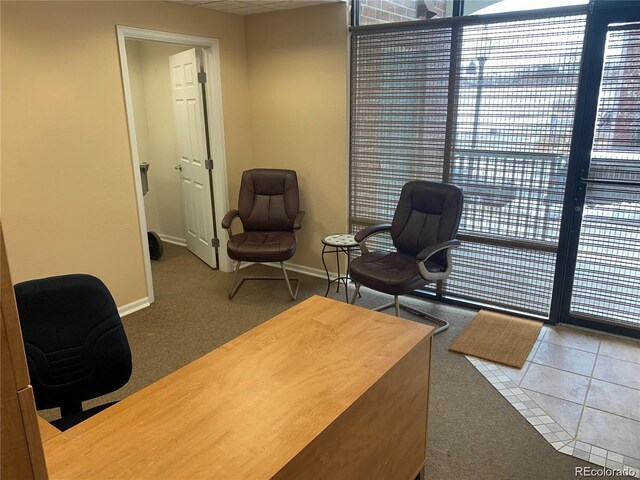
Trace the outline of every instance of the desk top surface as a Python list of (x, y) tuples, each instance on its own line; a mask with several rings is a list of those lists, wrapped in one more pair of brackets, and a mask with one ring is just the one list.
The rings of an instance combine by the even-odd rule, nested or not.
[(45, 442), (58, 435), (61, 434), (61, 431), (41, 417), (37, 415), (37, 421), (41, 439), (42, 442)]
[(213, 478), (270, 478), (285, 465), (423, 339), (433, 333), (431, 327), (316, 296), (297, 305), (69, 430), (51, 438), (43, 444), (50, 478), (195, 478), (204, 475)]

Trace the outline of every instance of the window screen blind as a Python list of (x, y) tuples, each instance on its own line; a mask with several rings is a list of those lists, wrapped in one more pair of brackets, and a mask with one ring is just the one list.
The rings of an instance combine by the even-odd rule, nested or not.
[[(351, 195), (350, 202), (351, 229), (355, 232), (367, 225), (391, 221), (402, 185), (410, 180), (419, 179), (450, 182), (464, 189), (465, 203), (459, 236), (464, 245), (454, 253), (454, 271), (447, 281), (437, 287), (442, 294), (544, 316), (548, 315), (554, 276), (555, 260), (582, 51), (585, 15), (578, 13), (571, 15), (523, 18), (522, 14), (485, 21), (464, 17), (393, 31), (355, 30), (352, 39)], [(390, 240), (378, 240), (378, 246), (389, 246)]]
[(444, 154), (451, 40), (451, 28), (432, 29), (427, 37), (421, 32), (391, 33), (356, 37), (352, 54), (354, 59), (353, 72), (351, 135), (351, 221), (365, 225), (387, 219), (395, 207), (402, 187), (409, 178), (422, 178), (435, 181), (442, 181), (442, 163)]

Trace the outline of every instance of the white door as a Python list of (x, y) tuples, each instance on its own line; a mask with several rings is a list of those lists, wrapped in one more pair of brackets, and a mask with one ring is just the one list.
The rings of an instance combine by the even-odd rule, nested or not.
[(215, 250), (211, 244), (214, 237), (213, 226), (212, 203), (209, 174), (204, 163), (207, 155), (201, 86), (198, 82), (199, 64), (196, 49), (191, 49), (169, 57), (172, 86), (172, 93), (178, 149), (178, 156), (181, 173), (187, 248), (211, 267), (216, 268)]

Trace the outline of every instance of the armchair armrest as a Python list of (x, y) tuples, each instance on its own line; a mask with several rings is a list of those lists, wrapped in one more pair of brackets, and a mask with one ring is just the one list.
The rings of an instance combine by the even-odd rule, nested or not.
[(422, 250), (416, 257), (417, 260), (422, 262), (426, 260), (439, 251), (450, 248), (455, 248), (461, 245), (460, 241), (456, 239), (447, 240), (447, 241), (432, 245)]
[(222, 220), (221, 225), (224, 229), (229, 230), (234, 219), (239, 216), (239, 211), (235, 209), (231, 210), (226, 214)]
[(369, 237), (375, 234), (385, 231), (391, 231), (391, 224), (379, 224), (377, 225), (370, 226), (356, 233), (354, 237), (356, 242), (360, 243), (364, 241)]
[[(461, 245), (461, 241), (454, 239), (432, 245), (419, 252), (416, 258), (420, 274), (425, 280), (432, 281), (444, 280), (448, 277), (452, 269), (452, 259), (451, 250)], [(430, 272), (427, 268), (425, 261), (436, 253), (443, 250), (446, 250), (446, 270), (439, 272)]]
[(302, 228), (302, 221), (305, 214), (305, 211), (299, 211), (296, 215), (294, 219), (293, 228), (294, 232)]
[(391, 224), (379, 224), (377, 225), (370, 226), (356, 233), (354, 236), (355, 241), (358, 242), (361, 252), (364, 254), (368, 253), (368, 249), (366, 246), (365, 241), (370, 237), (376, 234), (387, 231), (391, 231)]

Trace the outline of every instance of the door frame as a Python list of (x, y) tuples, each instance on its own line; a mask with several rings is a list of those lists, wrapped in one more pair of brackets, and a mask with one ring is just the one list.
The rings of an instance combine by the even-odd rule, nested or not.
[[(141, 40), (183, 45), (202, 48), (204, 52), (202, 63), (208, 79), (206, 84), (208, 125), (214, 167), (213, 188), (216, 193), (214, 197), (215, 218), (223, 218), (229, 208), (227, 171), (224, 136), (219, 39), (179, 34), (117, 25), (117, 37), (124, 94), (134, 181), (140, 230), (140, 238), (142, 245), (149, 303), (155, 300), (147, 234), (147, 226), (141, 181), (139, 153), (138, 149), (126, 49), (126, 40)], [(219, 269), (224, 272), (232, 272), (232, 262), (224, 248), (219, 248)], [(227, 243), (227, 232), (222, 229), (217, 229), (221, 247)]]

